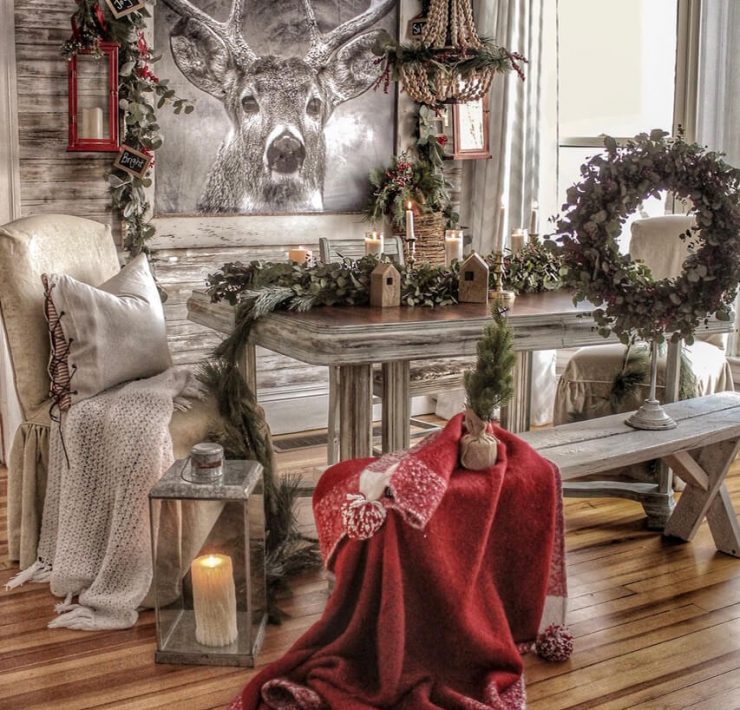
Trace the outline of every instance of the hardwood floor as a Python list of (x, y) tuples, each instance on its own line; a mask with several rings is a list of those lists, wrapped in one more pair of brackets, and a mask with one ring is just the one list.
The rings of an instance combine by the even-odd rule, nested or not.
[[(576, 638), (574, 656), (565, 664), (549, 664), (529, 655), (525, 658), (527, 690), (531, 710), (646, 708), (690, 708), (706, 710), (732, 710), (740, 708), (740, 561), (716, 552), (705, 522), (693, 544), (673, 544), (644, 529), (641, 507), (625, 501), (571, 499), (566, 501), (567, 536), (570, 607), (569, 624)], [(156, 665), (153, 661), (154, 623), (152, 611), (142, 613), (136, 627), (122, 631), (93, 633), (47, 629), (55, 601), (46, 587), (30, 584), (12, 591), (0, 591), (0, 706), (1, 710), (109, 708), (123, 709), (174, 708), (191, 710), (224, 707), (253, 673), (242, 669)], [(279, 657), (320, 615), (326, 598), (326, 583), (319, 572), (294, 581), (293, 594), (282, 603), (289, 617), (282, 626), (269, 628), (260, 661), (261, 666)], [(7, 472), (0, 468), (0, 586), (18, 571), (7, 559), (6, 512)], [(283, 471), (310, 467), (315, 476), (323, 463), (321, 448), (287, 452), (278, 457)], [(740, 510), (740, 459), (727, 480), (736, 508)]]

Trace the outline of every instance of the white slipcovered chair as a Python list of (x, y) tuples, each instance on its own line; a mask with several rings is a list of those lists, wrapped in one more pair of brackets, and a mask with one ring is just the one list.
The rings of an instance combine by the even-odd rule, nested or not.
[[(42, 273), (65, 273), (80, 281), (97, 286), (116, 274), (120, 267), (110, 228), (94, 221), (65, 215), (44, 215), (19, 219), (0, 228), (0, 311), (9, 349), (15, 386), (24, 420), (16, 432), (9, 461), (8, 507), (9, 557), (25, 569), (35, 561), (46, 485), (50, 420), (49, 378), (47, 370), (49, 358), (49, 336), (44, 313), (44, 291), (41, 279)], [(175, 411), (170, 424), (170, 428), (175, 458), (185, 458), (194, 444), (205, 439), (218, 415), (214, 401), (208, 397), (185, 412)]]
[[(580, 348), (569, 360), (557, 387), (554, 409), (554, 422), (557, 426), (574, 420), (591, 419), (615, 413), (610, 398), (615, 377), (623, 367), (627, 347), (621, 344), (606, 344), (598, 346)], [(643, 261), (650, 269), (655, 280), (678, 276), (688, 253), (686, 243), (678, 237), (693, 225), (693, 216), (669, 215), (638, 220), (632, 223), (629, 250), (632, 259)], [(697, 396), (734, 389), (731, 370), (725, 355), (727, 336), (723, 334), (703, 334), (699, 328), (694, 344), (684, 346), (684, 354), (691, 367), (696, 383)], [(655, 480), (655, 475), (645, 465), (601, 474), (599, 479), (614, 480)], [(642, 385), (618, 404), (617, 412), (626, 412), (639, 408), (649, 391), (647, 375)], [(666, 357), (664, 353), (658, 362), (657, 398), (662, 401), (665, 387)], [(588, 495), (589, 487), (585, 486), (581, 489), (571, 495)], [(604, 493), (604, 489), (594, 485), (593, 496)], [(654, 525), (649, 518), (651, 526), (660, 527), (656, 516)]]

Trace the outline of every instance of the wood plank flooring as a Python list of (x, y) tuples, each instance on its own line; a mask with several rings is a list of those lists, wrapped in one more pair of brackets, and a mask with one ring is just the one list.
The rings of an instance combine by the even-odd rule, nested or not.
[[(716, 553), (706, 523), (692, 544), (673, 544), (644, 529), (642, 509), (636, 504), (614, 500), (572, 499), (565, 501), (570, 597), (569, 624), (576, 638), (574, 656), (565, 664), (549, 664), (529, 655), (525, 662), (529, 707), (533, 710), (646, 708), (651, 709), (737, 710), (740, 706), (740, 560)], [(32, 584), (9, 592), (0, 590), (0, 710), (111, 708), (130, 710), (165, 708), (192, 710), (224, 707), (250, 677), (251, 670), (157, 665), (153, 662), (154, 622), (152, 611), (143, 613), (134, 629), (95, 633), (47, 629), (55, 601), (46, 587)], [(260, 666), (278, 658), (320, 615), (326, 599), (326, 583), (321, 572), (293, 581), (293, 594), (282, 601), (288, 617), (283, 626), (268, 629)], [(282, 471), (306, 468), (315, 476), (323, 463), (321, 448), (290, 451), (278, 457)], [(8, 473), (0, 468), (0, 586), (18, 571), (7, 559), (5, 499)], [(734, 465), (728, 483), (736, 509), (740, 509), (740, 459)]]

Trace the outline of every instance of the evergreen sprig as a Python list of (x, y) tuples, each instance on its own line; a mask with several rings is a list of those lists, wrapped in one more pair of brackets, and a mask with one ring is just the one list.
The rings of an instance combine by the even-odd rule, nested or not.
[(468, 405), (482, 421), (490, 421), (493, 417), (494, 408), (505, 405), (514, 394), (513, 371), (515, 363), (515, 353), (513, 347), (513, 333), (505, 318), (499, 314), (494, 314), (493, 321), (485, 326), (483, 336), (477, 345), (477, 360), (475, 370), (466, 372), (464, 376), (464, 383), (467, 395)]
[[(176, 114), (193, 112), (194, 106), (190, 101), (180, 97), (169, 86), (168, 79), (160, 79), (151, 68), (161, 57), (154, 54), (145, 39), (146, 19), (152, 16), (146, 7), (118, 18), (112, 14), (106, 3), (95, 0), (77, 0), (77, 7), (72, 17), (74, 30), (73, 36), (62, 45), (62, 55), (68, 58), (82, 50), (99, 55), (99, 41), (115, 41), (119, 46), (119, 106), (123, 116), (122, 140), (124, 144), (152, 156), (161, 146), (163, 141), (157, 118), (157, 110), (169, 104)], [(110, 187), (113, 205), (120, 215), (124, 234), (123, 246), (132, 258), (140, 253), (149, 253), (148, 242), (156, 233), (151, 221), (151, 208), (145, 189), (153, 185), (150, 175), (138, 177), (112, 166), (107, 179)]]

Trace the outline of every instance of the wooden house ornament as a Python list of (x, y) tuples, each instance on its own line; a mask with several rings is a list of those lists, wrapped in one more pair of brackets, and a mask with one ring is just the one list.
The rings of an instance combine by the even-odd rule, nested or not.
[(390, 262), (380, 262), (371, 273), (370, 278), (370, 302), (371, 306), (382, 307), (400, 307), (401, 291), (400, 274), (396, 268)]
[(464, 261), (460, 268), (459, 281), (459, 302), (464, 303), (488, 303), (489, 276), (489, 269), (485, 261), (481, 256), (474, 252)]

